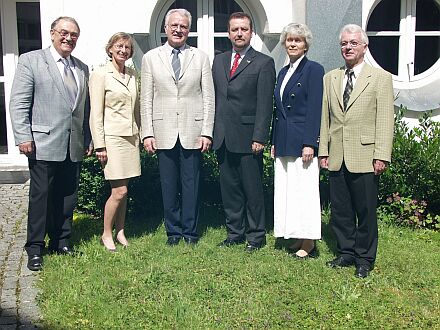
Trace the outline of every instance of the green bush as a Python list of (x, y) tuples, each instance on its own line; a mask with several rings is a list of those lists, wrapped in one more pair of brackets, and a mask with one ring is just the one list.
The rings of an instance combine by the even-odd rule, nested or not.
[(381, 204), (385, 204), (387, 199), (397, 193), (401, 196), (420, 201), (426, 201), (427, 205), (426, 207), (428, 212), (436, 215), (440, 214), (440, 123), (432, 120), (429, 113), (424, 113), (419, 119), (419, 125), (411, 130), (408, 125), (403, 119), (405, 109), (400, 108), (395, 117), (394, 136), (394, 141), (392, 155), (392, 161), (388, 169), (380, 178), (379, 195)]

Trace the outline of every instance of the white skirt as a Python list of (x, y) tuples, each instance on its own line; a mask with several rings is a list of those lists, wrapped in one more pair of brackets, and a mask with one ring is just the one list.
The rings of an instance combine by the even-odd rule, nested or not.
[(317, 156), (305, 167), (301, 157), (276, 157), (275, 162), (274, 191), (274, 236), (277, 237), (304, 239), (312, 239), (316, 240), (321, 238), (321, 216), (319, 186), (319, 169)]

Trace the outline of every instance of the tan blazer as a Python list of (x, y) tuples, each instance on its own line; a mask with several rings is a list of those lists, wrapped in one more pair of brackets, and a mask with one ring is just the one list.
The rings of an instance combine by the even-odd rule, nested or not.
[(91, 72), (89, 84), (91, 105), (90, 122), (90, 126), (95, 149), (105, 147), (105, 135), (122, 136), (132, 136), (139, 133), (140, 114), (139, 113), (139, 98), (135, 74), (134, 70), (126, 67), (126, 80), (122, 79), (111, 61), (104, 66), (98, 68)]
[(183, 148), (188, 149), (200, 149), (199, 140), (200, 136), (212, 137), (215, 107), (213, 81), (208, 56), (197, 48), (186, 46), (183, 56), (179, 80), (176, 82), (167, 49), (163, 45), (146, 53), (142, 59), (141, 82), (141, 107), (142, 139), (148, 137), (155, 137), (157, 149), (170, 149), (174, 147), (178, 137)]
[(344, 67), (331, 71), (324, 76), (324, 88), (323, 103), (318, 156), (329, 156), (329, 171), (338, 171), (344, 161), (348, 170), (353, 173), (365, 173), (374, 171), (373, 164), (374, 159), (390, 161), (392, 148), (394, 116), (392, 77), (388, 72), (365, 64), (356, 82), (348, 103), (346, 112), (343, 111), (342, 87), (344, 76)]

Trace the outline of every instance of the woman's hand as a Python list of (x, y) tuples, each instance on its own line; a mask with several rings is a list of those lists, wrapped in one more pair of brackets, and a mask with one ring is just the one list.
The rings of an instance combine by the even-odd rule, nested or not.
[(107, 153), (105, 148), (100, 148), (95, 151), (95, 153), (97, 158), (100, 162), (103, 167), (107, 162), (108, 158), (107, 157)]
[(314, 149), (312, 147), (304, 146), (302, 150), (302, 160), (304, 163), (307, 162), (311, 162), (313, 159), (314, 153)]

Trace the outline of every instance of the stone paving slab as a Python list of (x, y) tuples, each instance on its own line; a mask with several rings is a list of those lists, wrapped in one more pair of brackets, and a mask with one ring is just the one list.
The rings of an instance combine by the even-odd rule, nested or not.
[(37, 285), (38, 277), (38, 273), (30, 271), (26, 268), (27, 256), (23, 248), (26, 240), (26, 232), (29, 182), (22, 184), (4, 184), (0, 183), (0, 330), (17, 329), (38, 329), (41, 318), (41, 312), (37, 305), (36, 300), (39, 293)]

